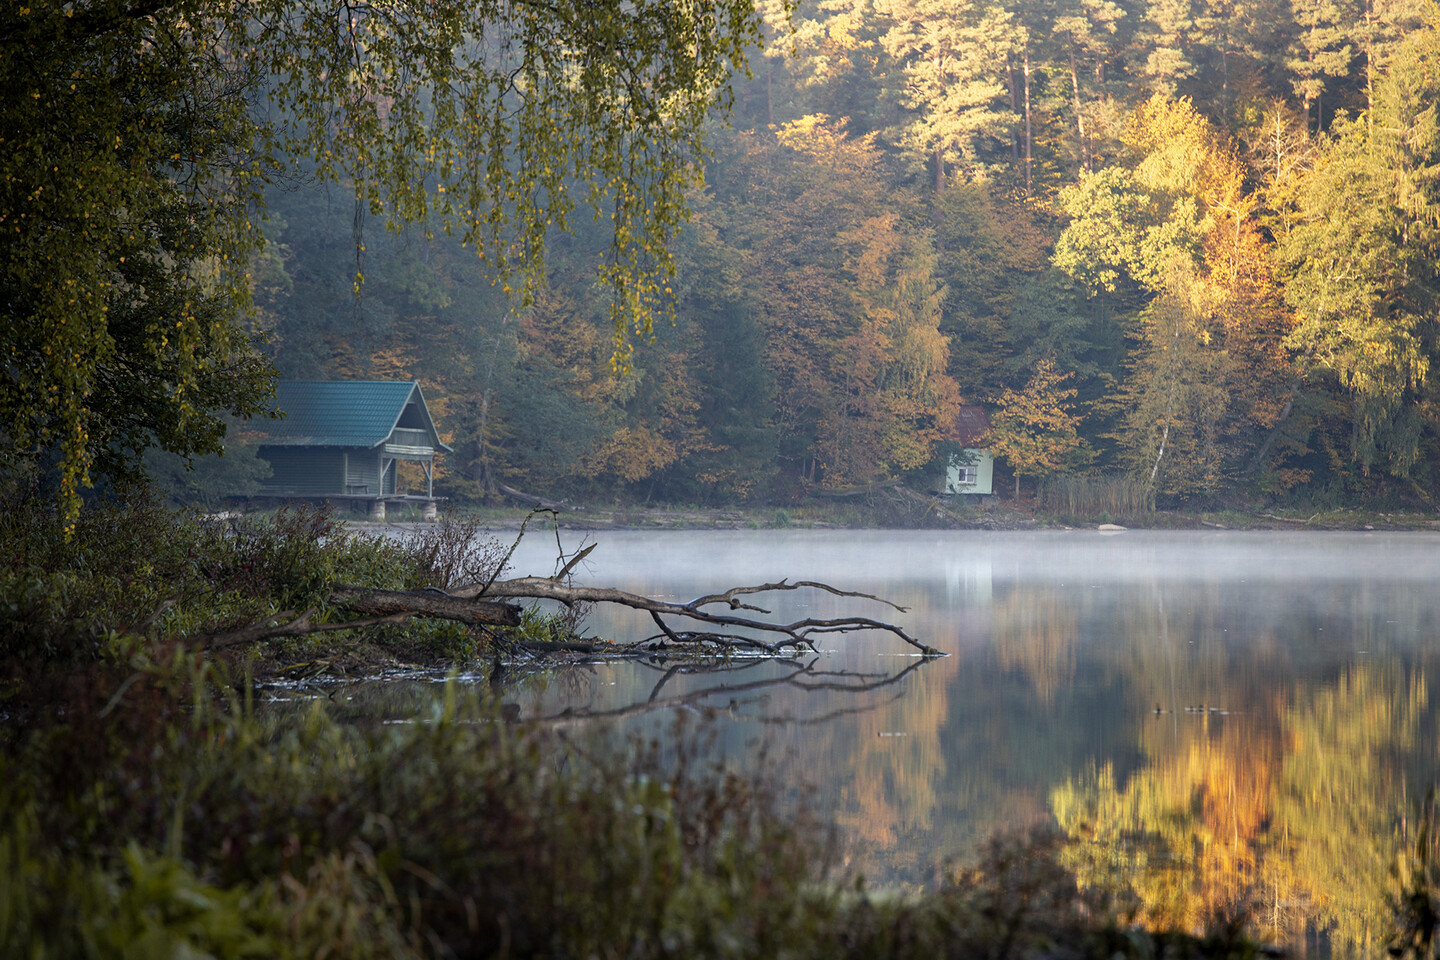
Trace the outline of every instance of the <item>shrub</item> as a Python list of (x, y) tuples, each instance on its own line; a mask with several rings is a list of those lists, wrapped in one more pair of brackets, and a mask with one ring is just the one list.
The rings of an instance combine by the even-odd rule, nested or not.
[[(233, 629), (285, 610), (299, 612), (315, 608), (317, 621), (329, 619), (328, 594), (336, 583), (388, 589), (443, 587), (465, 578), (481, 579), (498, 565), (499, 548), (481, 539), (475, 525), (447, 519), (433, 529), (399, 541), (349, 532), (327, 509), (310, 507), (283, 508), (272, 515), (213, 520), (193, 513), (172, 511), (142, 496), (90, 504), (68, 533), (56, 512), (41, 499), (11, 503), (0, 518), (0, 663), (76, 664), (128, 657), (138, 639), (175, 640)], [(415, 621), (366, 633), (367, 637), (421, 660), (472, 658), (480, 650), (484, 636), (444, 622)], [(322, 641), (301, 640), (276, 645), (288, 654), (310, 650)], [(330, 634), (322, 642), (331, 648), (353, 642), (350, 636)]]
[(930, 893), (876, 895), (831, 873), (835, 852), (820, 810), (790, 784), (708, 763), (702, 733), (680, 721), (660, 738), (629, 742), (503, 722), (493, 703), (453, 685), (409, 723), (338, 722), (322, 700), (299, 717), (261, 713), (220, 668), (178, 648), (161, 659), (137, 659), (127, 671), (97, 669), (56, 693), (53, 711), (36, 714), (0, 742), (0, 944), (23, 956), (403, 957), (484, 956), (755, 958), (1253, 957), (1254, 947), (1236, 935), (1210, 940), (1119, 927), (1060, 865), (1056, 836), (997, 841), (987, 858)]

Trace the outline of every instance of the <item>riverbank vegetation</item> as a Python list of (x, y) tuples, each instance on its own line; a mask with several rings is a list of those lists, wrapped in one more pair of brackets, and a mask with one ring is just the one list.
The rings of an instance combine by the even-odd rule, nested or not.
[[(703, 727), (668, 727), (656, 712), (650, 740), (616, 740), (595, 723), (515, 722), (490, 635), (423, 621), (209, 650), (195, 641), (291, 605), (320, 604), (337, 579), (399, 587), (492, 569), (504, 550), (458, 551), (463, 524), (433, 539), (369, 539), (312, 512), (214, 522), (135, 502), (84, 511), (67, 541), (54, 504), (15, 502), (6, 510), (0, 748), (0, 940), (63, 955), (204, 950), (216, 956), (309, 956), (326, 948), (344, 955), (439, 956), (470, 951), (531, 956), (618, 949), (626, 955), (773, 956), (1233, 957), (1258, 955), (1240, 883), (1217, 914), (1156, 912), (1153, 888), (1188, 870), (1182, 829), (1174, 857), (1146, 860), (1146, 870), (1121, 869), (1132, 843), (1150, 843), (1150, 813), (1131, 819), (1129, 787), (1078, 780), (1056, 802), (1065, 834), (999, 838), (975, 864), (943, 867), (923, 888), (870, 889), (844, 870), (846, 842), (793, 778), (771, 780), (785, 765), (762, 756), (741, 771), (707, 764)], [(395, 663), (464, 664), (493, 682), (452, 686), (380, 716), (319, 695), (277, 702), (268, 693), (281, 678), (363, 671)], [(1433, 889), (1424, 829), (1414, 857), (1392, 885), (1405, 944), (1422, 956)]]
[(501, 553), (457, 553), (441, 541), (379, 540), (348, 534), (324, 514), (291, 512), (222, 527), (139, 502), (87, 509), (65, 538), (63, 514), (38, 508), (6, 512), (0, 661), (0, 944), (28, 956), (404, 957), (493, 956), (900, 957), (1222, 957), (1255, 955), (1255, 944), (1222, 924), (1211, 937), (1131, 928), (1126, 905), (1078, 888), (1052, 835), (997, 840), (983, 860), (911, 893), (870, 889), (839, 867), (844, 843), (794, 780), (780, 780), (764, 757), (741, 773), (706, 760), (704, 730), (683, 723), (639, 742), (513, 721), (490, 686), (452, 686), (413, 716), (356, 718), (319, 697), (299, 709), (267, 703), (254, 684), (256, 672), (358, 652), (368, 658), (473, 661), (485, 641), (448, 625), (415, 624), (210, 651), (192, 640), (289, 605), (319, 604), (335, 579), (396, 585), (442, 581), (454, 563), (497, 563)]
[(227, 671), (174, 645), (136, 651), (126, 663), (53, 677), (47, 709), (5, 725), (0, 756), (0, 943), (25, 956), (406, 957), (480, 956), (775, 957), (1246, 957), (1257, 950), (1232, 930), (1207, 938), (1131, 930), (1107, 903), (1080, 894), (1049, 839), (998, 845), (982, 863), (915, 895), (876, 893), (833, 870), (837, 839), (791, 785), (778, 785), (763, 762), (746, 775), (707, 764), (695, 730), (679, 727), (652, 741), (620, 744), (506, 724), (492, 704), (452, 686), (431, 711), (403, 722), (336, 722), (321, 700), (294, 717), (269, 714)]

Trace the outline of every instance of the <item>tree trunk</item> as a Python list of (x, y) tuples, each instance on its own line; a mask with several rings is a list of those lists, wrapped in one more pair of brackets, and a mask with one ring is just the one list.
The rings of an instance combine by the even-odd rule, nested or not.
[(331, 591), (330, 603), (367, 617), (386, 617), (401, 614), (451, 620), (474, 626), (518, 626), (520, 622), (520, 608), (517, 604), (482, 600), (456, 598), (441, 591), (396, 591), (338, 586)]
[(767, 56), (766, 61), (766, 92), (767, 114), (767, 124), (773, 126), (774, 122), (773, 110), (772, 83), (773, 64)]
[(493, 397), (493, 384), (495, 368), (498, 361), (498, 354), (503, 337), (506, 320), (501, 321), (501, 331), (491, 340), (491, 349), (486, 364), (480, 403), (479, 420), (477, 427), (475, 458), (471, 465), (472, 480), (482, 483), (486, 497), (494, 494), (494, 486), (491, 478), (485, 441), (488, 430), (489, 412)]
[(1365, 7), (1365, 16), (1366, 32), (1365, 41), (1367, 106), (1366, 117), (1367, 133), (1371, 128), (1371, 116), (1373, 112), (1374, 38), (1373, 11), (1373, 0), (1367, 0)]
[(1091, 172), (1091, 163), (1085, 129), (1074, 48), (1072, 44), (1069, 53), (1072, 89), (1082, 164), (1082, 168), (1086, 173)]
[[(1014, 64), (1007, 58), (1007, 85), (1010, 96), (1012, 113), (1021, 113), (1021, 105), (1020, 96), (1016, 81)], [(1012, 161), (1018, 162), (1020, 153), (1019, 144), (1019, 136), (1015, 135), (1011, 140)]]
[(1229, 100), (1228, 95), (1228, 80), (1229, 76), (1228, 71), (1228, 30), (1223, 33), (1221, 40), (1222, 76), (1222, 108), (1228, 113)]
[(1030, 90), (1031, 84), (1031, 68), (1027, 42), (1023, 49), (1025, 134), (1025, 175), (1026, 195), (1027, 199), (1032, 198), (1032, 126)]

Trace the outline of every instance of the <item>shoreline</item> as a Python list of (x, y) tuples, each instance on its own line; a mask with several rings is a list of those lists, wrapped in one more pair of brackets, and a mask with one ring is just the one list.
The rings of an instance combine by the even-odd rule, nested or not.
[[(887, 518), (866, 515), (865, 511), (818, 510), (813, 508), (759, 507), (713, 509), (652, 507), (648, 508), (607, 507), (560, 512), (553, 521), (562, 529), (574, 531), (709, 530), (963, 530), (984, 531), (1085, 530), (1117, 533), (1132, 530), (1440, 532), (1440, 516), (1412, 511), (1381, 511), (1352, 508), (1313, 512), (1261, 510), (1159, 511), (1139, 517), (1073, 517), (1042, 513), (1005, 503), (931, 513), (899, 523), (877, 522)], [(481, 520), (492, 531), (519, 531), (529, 512), (520, 508), (457, 511), (457, 518)], [(386, 522), (341, 518), (350, 529), (403, 531), (427, 527), (427, 522), (402, 516)]]

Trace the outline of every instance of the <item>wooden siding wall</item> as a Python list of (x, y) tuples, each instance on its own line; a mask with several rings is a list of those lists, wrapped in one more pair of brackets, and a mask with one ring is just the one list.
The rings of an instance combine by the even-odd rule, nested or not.
[(373, 450), (347, 450), (348, 465), (344, 492), (349, 493), (374, 495), (381, 492), (379, 488), (379, 457)]
[(432, 459), (428, 457), (398, 457), (392, 453), (383, 454), (375, 449), (329, 447), (283, 447), (261, 446), (258, 454), (270, 463), (273, 471), (272, 477), (262, 483), (262, 491), (268, 494), (306, 496), (349, 495), (395, 495), (397, 491), (397, 459)]
[(313, 496), (344, 493), (344, 450), (336, 448), (262, 447), (258, 449), (259, 456), (271, 463), (273, 476), (262, 483), (262, 490), (269, 493)]

